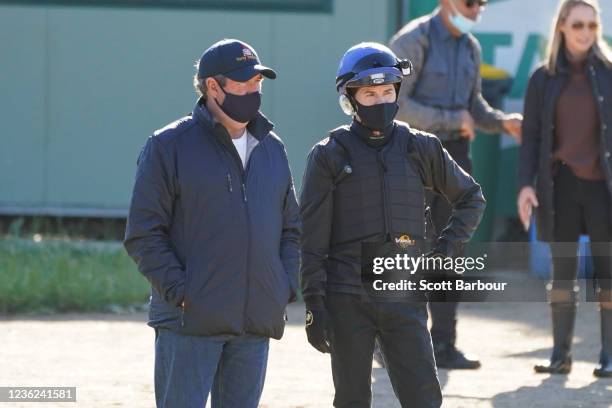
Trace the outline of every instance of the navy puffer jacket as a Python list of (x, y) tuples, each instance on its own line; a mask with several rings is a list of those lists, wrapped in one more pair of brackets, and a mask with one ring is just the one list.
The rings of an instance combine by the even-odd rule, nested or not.
[(192, 113), (156, 132), (149, 138), (140, 155), (124, 242), (125, 248), (152, 287), (148, 325), (155, 327), (165, 327), (183, 334), (195, 335), (254, 334), (279, 339), (284, 331), (286, 304), (294, 300), (298, 283), (300, 222), (291, 172), (283, 143), (272, 131), (273, 125), (261, 114), (248, 124), (248, 131), (257, 141), (252, 150), (245, 170), (225, 127), (213, 122), (205, 107), (199, 102)]

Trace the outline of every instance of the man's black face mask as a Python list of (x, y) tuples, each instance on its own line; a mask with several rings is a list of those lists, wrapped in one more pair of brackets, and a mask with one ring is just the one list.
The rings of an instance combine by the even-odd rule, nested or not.
[(392, 123), (398, 111), (399, 107), (396, 101), (389, 103), (382, 103), (369, 106), (365, 106), (354, 100), (357, 115), (358, 115), (361, 122), (364, 126), (372, 130), (382, 131)]
[(222, 111), (229, 117), (237, 122), (244, 123), (250, 122), (252, 120), (256, 117), (261, 105), (261, 92), (255, 92), (242, 95), (237, 95), (226, 92), (221, 85), (217, 82), (219, 87), (225, 95), (225, 99), (221, 105), (215, 98), (215, 101)]

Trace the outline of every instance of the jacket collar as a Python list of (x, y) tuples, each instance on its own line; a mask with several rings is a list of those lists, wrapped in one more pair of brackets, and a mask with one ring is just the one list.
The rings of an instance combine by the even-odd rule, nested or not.
[(380, 147), (386, 145), (391, 139), (393, 135), (396, 125), (395, 120), (388, 126), (383, 130), (383, 137), (375, 138), (373, 134), (372, 130), (366, 127), (354, 119), (351, 124), (350, 127), (351, 132), (357, 136), (364, 142), (369, 146), (374, 147)]
[[(558, 73), (566, 74), (570, 72), (572, 67), (568, 57), (564, 46), (562, 50), (563, 51), (559, 52), (556, 64), (556, 69)], [(596, 65), (598, 60), (595, 54), (592, 49), (588, 53), (585, 64), (585, 69), (587, 67)]]
[[(192, 117), (211, 130), (228, 134), (224, 127), (219, 123), (215, 121), (211, 113), (207, 110), (204, 99), (199, 98), (192, 112)], [(247, 131), (260, 142), (272, 131), (274, 124), (270, 121), (259, 111), (256, 118), (251, 121), (247, 124)]]
[(444, 24), (440, 9), (436, 12), (432, 18), (431, 23), (433, 28), (436, 32), (440, 39), (444, 41), (459, 40), (466, 35), (462, 35), (458, 37), (454, 37), (452, 34)]

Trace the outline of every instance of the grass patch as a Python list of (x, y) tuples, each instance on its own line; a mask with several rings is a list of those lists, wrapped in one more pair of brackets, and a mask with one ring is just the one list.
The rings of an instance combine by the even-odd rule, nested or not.
[(110, 305), (122, 307), (144, 304), (148, 298), (150, 289), (147, 281), (137, 270), (135, 264), (128, 256), (119, 242), (90, 241), (86, 240), (78, 241), (63, 239), (44, 239), (35, 235), (33, 240), (10, 237), (0, 238), (0, 313), (90, 311), (106, 311)]

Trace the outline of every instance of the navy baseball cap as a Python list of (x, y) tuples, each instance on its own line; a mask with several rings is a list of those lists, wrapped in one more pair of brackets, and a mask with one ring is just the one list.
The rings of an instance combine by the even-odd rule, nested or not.
[(234, 39), (224, 39), (214, 44), (205, 51), (200, 59), (198, 70), (198, 77), (203, 78), (221, 74), (235, 81), (243, 82), (247, 81), (259, 73), (267, 78), (272, 79), (276, 79), (276, 72), (270, 68), (260, 64), (259, 58), (253, 47), (242, 41)]

